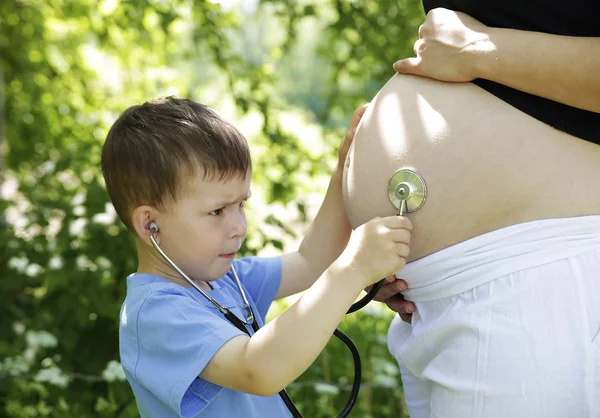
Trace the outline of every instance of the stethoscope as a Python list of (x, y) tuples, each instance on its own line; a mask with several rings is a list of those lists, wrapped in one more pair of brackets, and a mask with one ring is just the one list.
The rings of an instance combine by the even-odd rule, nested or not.
[[(392, 204), (398, 211), (398, 215), (416, 211), (424, 204), (426, 196), (426, 185), (423, 179), (416, 171), (409, 169), (400, 169), (389, 179), (387, 189), (388, 197)], [(155, 221), (150, 223), (150, 240), (154, 248), (173, 269), (191, 286), (195, 289), (214, 305), (229, 322), (250, 337), (252, 334), (246, 327), (244, 322), (232, 312), (223, 306), (207, 292), (190, 279), (165, 253), (158, 244), (154, 235), (160, 230)], [(362, 370), (360, 355), (357, 348), (350, 338), (337, 328), (333, 334), (348, 347), (352, 354), (355, 370), (351, 392), (347, 403), (338, 418), (347, 417), (355, 404), (359, 392)], [(249, 303), (234, 266), (232, 265), (230, 270), (244, 304), (243, 308), (247, 312), (246, 323), (251, 325), (254, 333), (260, 329), (252, 308)], [(366, 306), (375, 296), (383, 285), (383, 279), (374, 285), (364, 297), (350, 307), (346, 314), (352, 313)], [(279, 394), (294, 418), (303, 418), (284, 388)]]

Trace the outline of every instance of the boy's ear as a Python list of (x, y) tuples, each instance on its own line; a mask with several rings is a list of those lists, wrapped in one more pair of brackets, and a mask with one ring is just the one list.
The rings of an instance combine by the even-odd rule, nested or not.
[[(131, 215), (131, 220), (136, 236), (145, 243), (150, 246), (152, 245), (150, 241), (150, 226), (151, 222), (155, 221), (156, 210), (150, 206), (146, 205), (142, 205), (134, 209)], [(159, 244), (161, 242), (158, 231), (155, 235), (155, 238)]]

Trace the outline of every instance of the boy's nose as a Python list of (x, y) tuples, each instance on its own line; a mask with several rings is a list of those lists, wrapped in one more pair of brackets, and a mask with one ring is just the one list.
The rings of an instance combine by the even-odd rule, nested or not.
[(247, 230), (247, 225), (245, 213), (235, 214), (232, 221), (231, 236), (232, 238), (237, 237), (245, 237)]

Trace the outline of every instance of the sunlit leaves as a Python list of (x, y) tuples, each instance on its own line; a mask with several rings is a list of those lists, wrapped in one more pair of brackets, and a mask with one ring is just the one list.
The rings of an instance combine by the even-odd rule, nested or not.
[[(125, 291), (124, 278), (136, 269), (135, 244), (108, 204), (98, 165), (101, 147), (109, 125), (125, 107), (162, 95), (179, 94), (219, 107), (232, 103), (234, 118), (254, 120), (249, 140), (253, 150), (257, 201), (249, 204), (251, 230), (241, 252), (252, 255), (266, 248), (277, 252), (297, 241), (317, 207), (351, 111), (371, 98), (392, 73), (391, 63), (409, 54), (421, 11), (419, 3), (406, 1), (262, 0), (257, 11), (243, 11), (206, 0), (0, 0), (0, 65), (3, 101), (2, 135), (7, 151), (2, 167), (5, 180), (16, 179), (19, 190), (0, 200), (0, 209), (8, 222), (0, 221), (0, 358), (15, 360), (2, 366), (18, 373), (22, 378), (0, 378), (0, 397), (10, 400), (0, 414), (10, 416), (110, 417), (135, 415), (135, 403), (116, 363), (118, 311)], [(302, 381), (323, 380), (326, 384), (293, 389), (308, 417), (331, 416), (340, 399), (332, 400), (331, 389), (348, 375), (343, 348), (332, 344), (328, 360), (320, 359)], [(386, 319), (373, 320), (368, 312), (344, 321), (368, 357), (382, 358), (386, 345), (376, 337), (385, 334)], [(374, 391), (364, 398), (365, 405), (382, 404), (378, 411), (363, 408), (358, 417), (398, 410)], [(32, 356), (26, 334), (37, 329), (55, 337), (55, 344), (38, 348)], [(389, 388), (396, 377), (373, 364), (374, 380)], [(68, 384), (66, 391), (55, 384)]]

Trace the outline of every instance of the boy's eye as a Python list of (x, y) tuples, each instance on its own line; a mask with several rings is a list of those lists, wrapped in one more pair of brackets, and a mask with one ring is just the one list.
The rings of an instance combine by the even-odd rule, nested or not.
[[(219, 216), (223, 214), (226, 207), (223, 207), (209, 212), (209, 215), (215, 216)], [(240, 202), (239, 207), (240, 208), (244, 208), (245, 206), (245, 200), (244, 200)]]
[(208, 213), (213, 216), (218, 216), (222, 214), (223, 212), (223, 208), (221, 208), (219, 209), (214, 210)]

